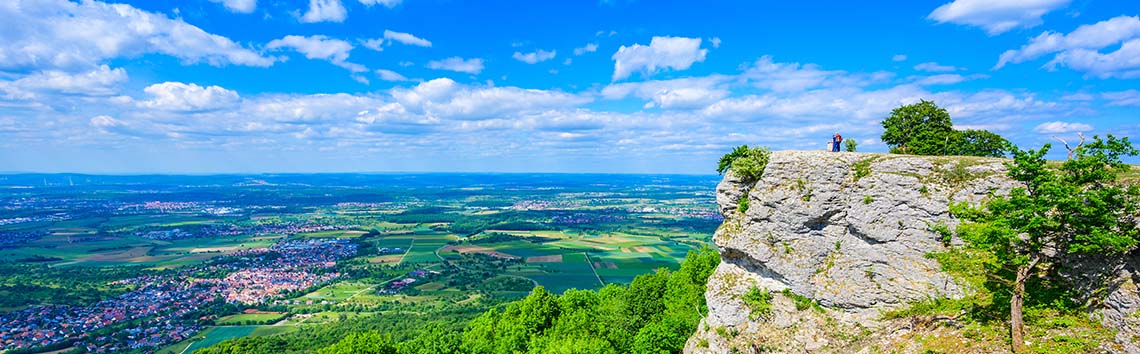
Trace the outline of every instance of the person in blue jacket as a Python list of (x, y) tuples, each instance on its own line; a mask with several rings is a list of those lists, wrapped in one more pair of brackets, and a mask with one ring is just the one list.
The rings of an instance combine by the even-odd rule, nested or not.
[(840, 151), (840, 147), (842, 140), (842, 136), (837, 132), (833, 137), (832, 152), (838, 152)]

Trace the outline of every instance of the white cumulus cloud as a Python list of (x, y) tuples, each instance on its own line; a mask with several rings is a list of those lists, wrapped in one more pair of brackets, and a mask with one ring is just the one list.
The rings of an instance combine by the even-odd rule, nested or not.
[(588, 53), (596, 52), (598, 48), (598, 43), (588, 43), (582, 47), (576, 48), (572, 51), (575, 56), (579, 56)]
[(11, 82), (0, 81), (0, 91), (7, 92), (7, 96), (30, 98), (37, 93), (57, 93), (75, 95), (100, 96), (106, 96), (114, 94), (118, 91), (117, 86), (127, 81), (128, 76), (125, 70), (121, 68), (112, 69), (106, 65), (102, 65), (92, 70), (78, 73), (73, 73), (57, 70), (46, 70), (33, 73)]
[(631, 46), (621, 46), (612, 58), (615, 62), (615, 67), (612, 79), (615, 81), (627, 78), (635, 72), (640, 72), (649, 75), (668, 69), (677, 70), (687, 70), (693, 63), (704, 61), (708, 50), (700, 48), (702, 40), (698, 38), (674, 37), (653, 37), (649, 45), (635, 44)]
[(648, 81), (612, 84), (606, 87), (600, 93), (606, 99), (620, 99), (631, 96), (649, 100), (645, 107), (658, 107), (664, 109), (682, 109), (701, 108), (729, 96), (730, 92), (724, 84), (732, 78), (721, 76), (711, 76), (700, 78), (690, 78), (667, 80), (654, 80)]
[(908, 57), (906, 56), (908, 55), (900, 54), (894, 54), (896, 55), (892, 56), (892, 61), (897, 62), (906, 61)]
[(374, 39), (364, 39), (360, 40), (360, 44), (369, 49), (377, 51), (383, 51), (383, 45), (385, 41), (381, 38)]
[(343, 22), (347, 16), (347, 12), (340, 0), (310, 0), (309, 8), (299, 19), (303, 23), (329, 22)]
[[(1051, 61), (1044, 66), (1051, 69), (1062, 66), (1103, 78), (1110, 77), (1134, 77), (1140, 74), (1140, 60), (1136, 60), (1140, 55), (1140, 16), (1119, 16), (1114, 18), (1087, 25), (1083, 25), (1067, 34), (1047, 31), (1035, 37), (1017, 50), (1008, 50), (1002, 53), (994, 69), (999, 69), (1008, 64), (1015, 64), (1037, 59), (1044, 56), (1056, 53)], [(1121, 45), (1114, 51), (1104, 54), (1099, 51), (1115, 45)]]
[(122, 126), (124, 125), (124, 123), (112, 117), (105, 115), (100, 115), (95, 117), (94, 117), (89, 120), (90, 124), (98, 128), (108, 128)]
[(233, 12), (240, 13), (252, 13), (256, 8), (257, 0), (208, 0), (215, 3), (221, 3), (227, 9)]
[(1108, 104), (1111, 106), (1135, 106), (1140, 107), (1140, 91), (1134, 89), (1125, 91), (1107, 92), (1101, 93), (1101, 97), (1109, 101)]
[(390, 70), (382, 69), (377, 69), (375, 72), (382, 80), (387, 81), (410, 81), (406, 77), (396, 72)]
[(432, 43), (428, 40), (415, 36), (409, 33), (398, 32), (389, 30), (385, 30), (383, 36), (384, 39), (399, 42), (407, 45), (411, 45), (423, 47), (431, 47)]
[(346, 41), (336, 39), (332, 39), (322, 35), (309, 36), (309, 37), (293, 35), (289, 35), (280, 39), (273, 40), (266, 45), (266, 49), (273, 49), (290, 48), (304, 55), (309, 59), (316, 59), (329, 61), (331, 63), (349, 70), (353, 72), (362, 72), (368, 70), (363, 65), (352, 63), (347, 61), (350, 52), (354, 47)]
[(179, 58), (184, 64), (205, 63), (215, 66), (236, 65), (267, 67), (275, 63), (275, 58), (266, 57), (225, 37), (209, 33), (180, 19), (172, 19), (164, 15), (141, 10), (125, 4), (109, 4), (97, 1), (72, 2), (65, 0), (45, 0), (32, 2), (5, 2), (0, 5), (0, 18), (4, 24), (4, 29), (0, 31), (0, 70), (72, 69), (93, 67), (109, 59), (140, 56), (146, 54), (162, 54)]
[(997, 35), (1016, 28), (1030, 28), (1041, 24), (1043, 15), (1047, 13), (1067, 6), (1072, 0), (956, 0), (940, 6), (928, 15), (929, 19), (942, 23), (950, 23), (980, 27), (987, 31), (991, 35)]
[(474, 74), (479, 74), (484, 68), (483, 60), (479, 58), (465, 59), (458, 57), (452, 57), (441, 60), (431, 61), (426, 65), (429, 69), (444, 70)]
[(1083, 123), (1074, 123), (1058, 121), (1052, 121), (1039, 124), (1034, 129), (1034, 131), (1044, 134), (1051, 134), (1075, 132), (1085, 132), (1094, 129), (1091, 125)]
[(431, 116), (446, 117), (459, 120), (480, 120), (493, 118), (503, 115), (532, 111), (539, 111), (572, 106), (588, 102), (589, 98), (558, 91), (523, 89), (515, 87), (486, 87), (462, 85), (450, 79), (441, 78), (424, 82), (411, 89), (399, 88), (392, 89), (391, 94), (405, 111)]
[(364, 6), (370, 7), (378, 4), (390, 8), (392, 8), (402, 3), (402, 0), (359, 0), (361, 4), (366, 5)]
[(949, 85), (975, 79), (983, 79), (989, 77), (986, 75), (978, 74), (966, 76), (955, 74), (938, 74), (929, 76), (916, 77), (915, 83), (922, 86), (941, 85)]
[(165, 82), (145, 87), (144, 92), (150, 95), (151, 99), (139, 102), (139, 106), (147, 108), (175, 111), (204, 111), (220, 109), (233, 106), (239, 102), (240, 98), (237, 92), (217, 86), (203, 87), (192, 83), (188, 84), (179, 82)]
[(956, 71), (959, 69), (953, 66), (941, 65), (935, 62), (926, 62), (914, 66), (914, 69), (918, 71), (935, 72), (949, 72)]
[(552, 59), (556, 56), (556, 51), (547, 51), (540, 49), (536, 51), (528, 53), (515, 52), (512, 56), (514, 59), (530, 64), (536, 64), (536, 63)]

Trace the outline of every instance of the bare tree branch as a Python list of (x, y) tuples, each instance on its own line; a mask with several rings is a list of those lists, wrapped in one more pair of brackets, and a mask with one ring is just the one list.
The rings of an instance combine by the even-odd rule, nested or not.
[(1078, 149), (1083, 145), (1086, 139), (1082, 132), (1078, 132), (1078, 136), (1080, 137), (1080, 141), (1075, 148), (1070, 146), (1068, 142), (1056, 136), (1052, 136), (1052, 138), (1062, 143), (1067, 150), (1068, 150), (1068, 154), (1067, 159), (1072, 160), (1074, 152)]

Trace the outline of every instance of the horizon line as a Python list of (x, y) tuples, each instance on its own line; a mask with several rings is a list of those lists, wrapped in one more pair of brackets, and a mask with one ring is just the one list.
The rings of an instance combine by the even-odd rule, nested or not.
[(116, 172), (112, 173), (92, 172), (45, 172), (23, 171), (0, 171), (0, 176), (39, 175), (71, 175), (121, 177), (142, 176), (246, 176), (269, 175), (413, 175), (436, 174), (483, 174), (488, 175), (499, 174), (503, 175), (510, 174), (518, 175), (525, 174), (570, 175), (673, 175), (696, 176), (718, 176), (722, 174), (712, 173), (692, 173), (674, 172), (670, 173), (660, 172), (555, 172), (533, 171), (344, 171), (322, 172), (274, 172), (270, 171), (254, 172)]

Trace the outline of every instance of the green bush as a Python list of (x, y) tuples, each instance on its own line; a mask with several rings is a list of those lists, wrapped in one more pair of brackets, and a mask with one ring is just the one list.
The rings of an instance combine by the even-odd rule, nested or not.
[(852, 165), (854, 173), (854, 180), (857, 181), (862, 178), (870, 175), (871, 171), (870, 164), (876, 159), (873, 157), (871, 158), (863, 159), (857, 162)]
[(762, 318), (771, 315), (772, 309), (771, 301), (773, 297), (767, 289), (761, 289), (753, 285), (749, 290), (742, 298), (745, 303), (751, 310), (750, 317), (753, 318)]
[(731, 152), (723, 156), (718, 163), (717, 172), (721, 174), (725, 173), (729, 170), (746, 181), (756, 181), (761, 177), (770, 157), (770, 150), (764, 147), (756, 147), (752, 148), (747, 145), (743, 145), (736, 148)]
[(944, 244), (944, 245), (949, 246), (952, 239), (953, 233), (945, 223), (941, 221), (938, 222), (930, 225), (929, 226), (930, 231), (935, 232), (938, 236), (938, 240)]
[(747, 195), (745, 195), (739, 200), (738, 205), (738, 211), (742, 213), (746, 212), (749, 208), (749, 199)]
[(800, 295), (796, 294), (789, 289), (784, 289), (782, 292), (783, 295), (791, 299), (795, 305), (795, 306), (798, 311), (802, 311), (811, 308), (819, 312), (823, 312), (822, 306), (817, 302), (805, 296)]

